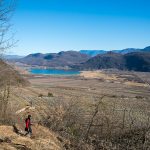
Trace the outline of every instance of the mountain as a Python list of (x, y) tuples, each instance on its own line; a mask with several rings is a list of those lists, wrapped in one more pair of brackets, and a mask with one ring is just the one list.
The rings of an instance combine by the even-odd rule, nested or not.
[(108, 53), (95, 56), (96, 57), (93, 57), (86, 62), (84, 63), (79, 64), (81, 65), (71, 66), (76, 69), (87, 70), (105, 69), (110, 68), (114, 68), (123, 69), (124, 65), (125, 67), (125, 62), (124, 58), (122, 54), (120, 54), (112, 52), (108, 52)]
[(131, 53), (124, 55), (124, 59), (126, 60), (126, 68), (129, 70), (139, 71), (146, 72), (150, 72), (150, 52), (133, 52), (135, 53)]
[(115, 50), (112, 52), (123, 54), (125, 54), (133, 52), (140, 52), (141, 50), (142, 49), (130, 48), (126, 48), (128, 49), (119, 50)]
[[(147, 47), (143, 49), (135, 48), (128, 48), (121, 50), (113, 50), (111, 51), (117, 53), (121, 54), (125, 54), (133, 52), (150, 52), (150, 46)], [(86, 54), (93, 57), (99, 54), (105, 54), (110, 51), (106, 50), (80, 50), (80, 53), (85, 54)]]
[(91, 57), (85, 54), (82, 54), (78, 52), (74, 51), (67, 51), (65, 52), (63, 51), (58, 53), (53, 53), (43, 54), (41, 53), (31, 54), (23, 58), (16, 60), (18, 62), (24, 63), (24, 64), (40, 66), (53, 67), (64, 67), (69, 66), (75, 64), (81, 63), (86, 61)]
[(136, 52), (125, 54), (120, 54), (112, 52), (108, 52), (108, 53), (100, 55), (93, 57), (86, 62), (84, 63), (79, 64), (81, 65), (75, 65), (71, 67), (75, 69), (86, 70), (91, 70), (104, 69), (108, 69), (112, 68), (122, 70), (132, 70), (137, 71), (150, 72), (150, 52)]
[(146, 47), (141, 51), (143, 51), (150, 52), (150, 46)]
[[(31, 54), (25, 57), (18, 59), (11, 59), (8, 61), (18, 62), (32, 66), (50, 67), (53, 68), (63, 68), (90, 69), (94, 69), (115, 68), (123, 70), (130, 70), (145, 71), (149, 70), (147, 63), (149, 64), (148, 60), (145, 63), (145, 61), (149, 55), (145, 55), (144, 53), (147, 52), (147, 54), (150, 53), (150, 46), (149, 46), (142, 49), (134, 48), (129, 48), (121, 50), (106, 51), (104, 50), (80, 50), (79, 52), (75, 51), (62, 51), (58, 53), (49, 53), (45, 54), (39, 53)], [(142, 68), (135, 66), (130, 66), (129, 63), (130, 62), (133, 57), (135, 59), (134, 60), (137, 64), (138, 59), (142, 59), (143, 61), (143, 65), (141, 61)], [(129, 56), (132, 57), (132, 58), (129, 58)], [(134, 57), (134, 55), (136, 56), (138, 57)], [(137, 65), (136, 64), (132, 63), (135, 65)]]
[(94, 56), (98, 55), (99, 54), (104, 54), (108, 52), (104, 50), (80, 50), (81, 55), (82, 54), (86, 54), (93, 57)]
[(20, 59), (24, 57), (25, 56), (13, 55), (3, 55), (3, 58), (7, 60)]

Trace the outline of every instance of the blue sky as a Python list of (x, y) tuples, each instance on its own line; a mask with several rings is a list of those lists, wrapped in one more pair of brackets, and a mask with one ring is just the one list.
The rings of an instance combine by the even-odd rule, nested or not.
[(15, 39), (19, 41), (15, 47), (9, 50), (10, 54), (26, 55), (30, 53), (43, 52), (41, 53), (56, 52), (70, 50), (93, 49), (102, 49), (111, 50), (127, 48), (131, 47), (140, 48), (150, 45), (150, 1), (148, 0), (19, 0), (17, 6), (16, 10), (13, 17), (11, 21), (13, 24), (13, 30), (16, 34), (15, 35)]

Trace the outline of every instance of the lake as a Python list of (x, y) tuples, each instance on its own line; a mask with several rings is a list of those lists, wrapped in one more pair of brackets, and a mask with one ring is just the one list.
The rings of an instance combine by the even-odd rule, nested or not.
[(32, 69), (28, 71), (32, 74), (48, 75), (76, 75), (80, 74), (80, 71), (72, 70), (68, 70), (54, 69)]

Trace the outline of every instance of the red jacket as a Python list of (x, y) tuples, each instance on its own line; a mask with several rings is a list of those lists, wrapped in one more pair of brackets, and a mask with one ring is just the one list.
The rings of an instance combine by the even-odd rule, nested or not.
[(30, 128), (29, 127), (31, 124), (30, 119), (28, 117), (26, 120), (26, 128)]

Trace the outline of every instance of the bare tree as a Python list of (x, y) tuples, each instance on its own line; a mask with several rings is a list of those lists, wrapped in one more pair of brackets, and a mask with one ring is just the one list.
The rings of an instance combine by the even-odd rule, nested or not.
[[(16, 0), (0, 0), (0, 57), (6, 50), (8, 49), (14, 45), (13, 34), (12, 34), (9, 32), (11, 27), (10, 20), (13, 14), (14, 9), (16, 5)], [(9, 100), (10, 94), (10, 84), (9, 79), (10, 81), (9, 77), (7, 81), (3, 80), (4, 83), (3, 86), (0, 87), (0, 119), (1, 117), (0, 123), (8, 122), (11, 119), (8, 119), (7, 114)], [(11, 69), (11, 67), (9, 68), (5, 68), (6, 64), (2, 62), (1, 57), (0, 58), (1, 67), (0, 69), (0, 73), (3, 74), (6, 70), (7, 69)]]
[(11, 18), (13, 14), (14, 9), (16, 5), (16, 0), (0, 0), (0, 53), (1, 55), (4, 51), (13, 46), (14, 42), (13, 38), (13, 34), (11, 34), (7, 31), (9, 31), (11, 26), (10, 21)]

